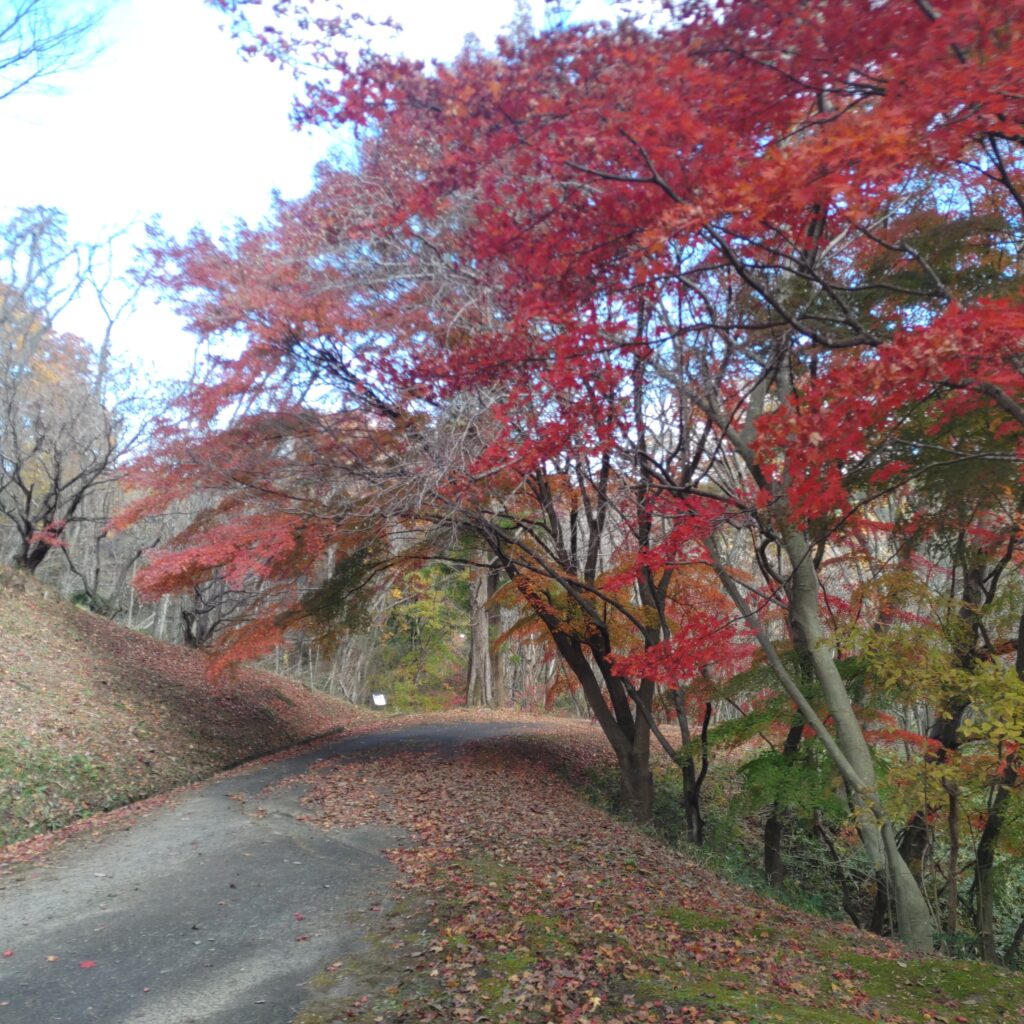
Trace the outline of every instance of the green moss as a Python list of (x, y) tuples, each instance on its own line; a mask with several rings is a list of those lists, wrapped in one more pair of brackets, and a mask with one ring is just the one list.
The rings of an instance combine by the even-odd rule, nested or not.
[(316, 1011), (301, 1011), (298, 1016), (294, 1018), (292, 1024), (329, 1024), (330, 1018)]
[(566, 937), (563, 923), (557, 918), (549, 915), (529, 914), (521, 918), (524, 929), (524, 942), (531, 951), (548, 957), (569, 956), (576, 952), (576, 945)]
[(729, 926), (728, 920), (722, 917), (711, 915), (677, 906), (669, 907), (661, 907), (657, 912), (661, 917), (669, 919), (678, 925), (685, 931), (699, 931), (724, 932)]
[(831, 1024), (863, 1024), (864, 1018), (844, 1009), (831, 1006), (826, 1009), (804, 1006), (793, 1001), (750, 989), (752, 976), (739, 972), (695, 970), (657, 975), (639, 975), (622, 991), (633, 995), (637, 1003), (660, 1002), (668, 1006), (694, 1006), (717, 1018), (746, 1017), (753, 1024), (759, 1024), (778, 1021), (787, 1024), (822, 1024), (826, 1020)]
[(516, 878), (516, 871), (510, 866), (492, 857), (480, 855), (458, 862), (465, 874), (474, 876), (479, 881), (495, 883), (500, 886), (506, 886)]
[(535, 956), (530, 952), (523, 949), (500, 954), (496, 953), (488, 957), (478, 970), (479, 979), (479, 995), (481, 1000), (494, 1005), (492, 1009), (501, 1010), (512, 1008), (500, 999), (507, 989), (510, 978), (527, 970), (535, 963)]
[(309, 980), (307, 984), (314, 990), (320, 992), (325, 992), (334, 987), (338, 980), (338, 975), (328, 972), (321, 972)]
[[(854, 952), (843, 936), (788, 923), (771, 927), (666, 903), (650, 907), (651, 945), (641, 954), (615, 959), (616, 964), (632, 962), (623, 972), (609, 973), (598, 992), (601, 1002), (591, 1015), (594, 1022), (619, 1019), (645, 1003), (656, 1014), (693, 1006), (702, 1019), (760, 1024), (859, 1024), (871, 1020), (925, 1021), (925, 1011), (953, 1022), (959, 1017), (973, 1024), (1020, 1024), (1015, 1014), (1024, 1001), (1024, 977), (979, 964), (929, 958), (895, 961), (865, 952)], [(443, 979), (410, 967), (409, 950), (423, 947), (425, 933), (442, 932), (446, 921), (462, 912), (458, 897), (434, 893), (419, 915), (407, 916), (412, 902), (403, 903), (403, 925), (378, 941), (377, 955), (362, 962), (346, 961), (346, 977), (357, 980), (370, 998), (365, 1004), (328, 989), (311, 998), (297, 1024), (344, 1021), (354, 1024), (377, 1024), (380, 1020), (409, 1019), (418, 1008), (429, 1004), (454, 1021), (455, 996)], [(459, 994), (482, 1020), (516, 1020), (538, 1024), (544, 1019), (535, 1009), (527, 1012), (515, 1002), (525, 973), (548, 970), (547, 961), (567, 961), (592, 947), (592, 937), (578, 933), (572, 921), (546, 905), (547, 912), (522, 915), (506, 945), (478, 939), (473, 931), (447, 935), (447, 953), (472, 953), (468, 990)], [(785, 964), (791, 988), (749, 970), (738, 960), (719, 960), (717, 971), (710, 963), (657, 954), (659, 923), (663, 931), (669, 922), (689, 935), (714, 937), (749, 929), (774, 961)], [(515, 889), (522, 877), (515, 867), (483, 852), (459, 861), (458, 872), (467, 892), (484, 885), (494, 890)], [(618, 943), (615, 935), (602, 935), (601, 943)], [(854, 1002), (860, 992), (868, 996), (863, 1005)]]
[(868, 976), (857, 983), (885, 1013), (920, 1017), (923, 1007), (936, 1006), (949, 1010), (950, 1002), (957, 1004), (957, 1013), (968, 1018), (972, 1024), (989, 1024), (1016, 1019), (1024, 1000), (1024, 976), (980, 963), (933, 958), (898, 960), (881, 959), (836, 949), (833, 963), (839, 969), (846, 967), (865, 972)]
[(112, 778), (108, 770), (81, 753), (61, 750), (43, 743), (32, 743), (10, 732), (2, 732), (0, 736), (0, 846), (17, 841), (40, 831), (58, 828), (86, 814), (128, 802), (135, 793)]

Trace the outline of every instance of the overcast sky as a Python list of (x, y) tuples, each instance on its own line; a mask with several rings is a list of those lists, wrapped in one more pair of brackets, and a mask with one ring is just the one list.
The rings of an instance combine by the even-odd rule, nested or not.
[[(180, 235), (198, 223), (214, 233), (238, 219), (258, 220), (268, 209), (272, 189), (296, 197), (309, 189), (313, 167), (338, 140), (321, 131), (294, 132), (287, 118), (295, 85), (290, 76), (262, 60), (242, 61), (230, 36), (221, 30), (222, 16), (200, 0), (118, 0), (99, 31), (106, 48), (85, 68), (64, 75), (58, 90), (21, 94), (0, 103), (0, 133), (5, 156), (0, 166), (0, 217), (7, 219), (16, 208), (39, 204), (65, 210), (71, 235), (86, 242), (134, 224), (139, 227), (159, 214), (166, 229)], [(470, 31), (488, 44), (514, 14), (514, 0), (402, 0), (391, 5), (371, 0), (373, 14), (394, 10), (405, 29), (401, 49), (418, 57), (451, 57)], [(191, 362), (192, 343), (167, 310), (156, 309), (150, 299), (118, 331), (122, 351), (149, 357), (161, 373), (184, 373)], [(91, 327), (84, 309), (67, 328), (88, 335)]]

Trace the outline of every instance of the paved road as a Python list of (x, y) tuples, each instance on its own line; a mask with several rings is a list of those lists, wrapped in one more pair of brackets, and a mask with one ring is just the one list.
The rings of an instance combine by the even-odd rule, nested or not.
[(13, 949), (13, 957), (0, 959), (0, 1024), (287, 1024), (307, 994), (304, 983), (330, 963), (366, 951), (361, 923), (387, 891), (394, 870), (380, 852), (403, 838), (384, 828), (327, 831), (297, 820), (302, 784), (286, 785), (261, 799), (260, 791), (330, 757), (368, 757), (389, 747), (447, 747), (516, 730), (512, 723), (434, 725), (334, 740), (312, 751), (213, 781), (172, 804), (152, 813), (130, 830), (68, 846), (24, 880), (0, 883), (0, 950)]

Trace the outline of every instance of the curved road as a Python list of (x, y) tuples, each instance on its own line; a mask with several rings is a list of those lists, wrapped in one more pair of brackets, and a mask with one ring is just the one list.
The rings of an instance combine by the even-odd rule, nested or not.
[(381, 851), (403, 839), (396, 831), (377, 827), (328, 831), (298, 820), (302, 784), (279, 786), (267, 797), (257, 796), (266, 786), (289, 779), (328, 757), (367, 757), (394, 747), (448, 748), (517, 730), (513, 723), (428, 725), (334, 740), (301, 754), (214, 779), (141, 820), (129, 830), (70, 844), (24, 880), (0, 882), (0, 948), (14, 954), (0, 959), (0, 1024), (288, 1024), (309, 992), (304, 983), (331, 962), (367, 952), (360, 921), (385, 894), (395, 873)]

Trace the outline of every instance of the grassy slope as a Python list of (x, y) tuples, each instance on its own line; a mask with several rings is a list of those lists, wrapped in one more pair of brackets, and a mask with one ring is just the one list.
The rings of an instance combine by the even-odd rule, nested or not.
[(0, 846), (201, 777), (246, 758), (275, 750), (344, 724), (354, 715), (351, 707), (324, 695), (315, 695), (289, 681), (259, 671), (241, 670), (234, 679), (209, 683), (202, 654), (153, 640), (45, 595), (34, 582), (4, 569), (0, 574)]
[[(890, 1024), (1020, 1024), (1024, 1019), (1024, 976), (979, 964), (911, 954), (906, 949), (843, 925), (794, 911), (720, 878), (652, 837), (588, 804), (578, 795), (578, 781), (607, 755), (587, 727), (565, 723), (538, 736), (492, 741), (453, 759), (400, 752), (371, 761), (343, 762), (315, 774), (311, 800), (329, 826), (387, 822), (407, 828), (419, 841), (390, 854), (404, 872), (403, 896), (372, 961), (333, 974), (334, 963), (312, 983), (317, 991), (295, 1024), (411, 1024), (465, 1021), (493, 1024), (849, 1024), (866, 1021)], [(354, 968), (363, 979), (354, 999), (349, 979), (335, 995), (334, 978), (350, 978)]]

